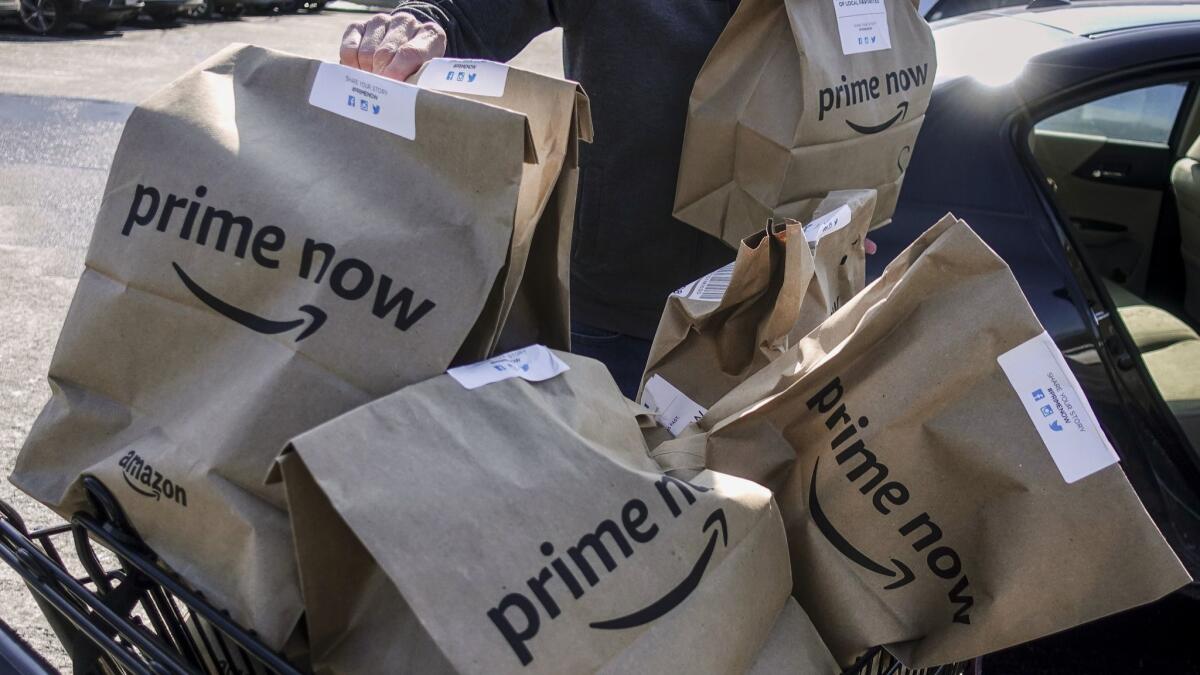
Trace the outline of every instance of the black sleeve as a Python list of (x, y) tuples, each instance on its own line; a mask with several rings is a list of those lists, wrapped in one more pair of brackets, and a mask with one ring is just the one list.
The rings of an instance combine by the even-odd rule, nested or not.
[(583, 19), (596, 0), (402, 0), (394, 12), (407, 12), (422, 20), (438, 23), (445, 29), (447, 36), (447, 56), (457, 58), (480, 58), (506, 62), (519, 53), (533, 38), (555, 27), (571, 28)]

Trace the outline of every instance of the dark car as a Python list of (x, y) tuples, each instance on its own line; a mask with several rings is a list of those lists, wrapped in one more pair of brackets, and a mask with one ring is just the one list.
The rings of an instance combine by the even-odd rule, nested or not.
[(199, 0), (198, 4), (189, 8), (188, 15), (194, 18), (207, 19), (213, 18), (217, 14), (227, 18), (234, 18), (242, 15), (245, 10), (242, 0)]
[(939, 67), (928, 114), (909, 165), (894, 223), (872, 234), (881, 249), (872, 262), (872, 273), (948, 210), (966, 221), (1009, 263), (1038, 317), (1066, 355), (1122, 460), (1122, 466), (1154, 519), (1194, 577), (1200, 573), (1200, 336), (1200, 95), (1200, 5), (1163, 2), (1139, 3), (1101, 1), (1039, 8), (1008, 8), (976, 13), (933, 23)]
[(61, 33), (72, 22), (84, 23), (94, 28), (108, 30), (134, 17), (143, 9), (143, 0), (0, 0), (0, 16), (16, 15), (26, 30), (41, 35), (52, 35)]
[(144, 0), (145, 4), (143, 12), (156, 23), (170, 23), (182, 16), (188, 16), (202, 9), (205, 4), (205, 0)]
[(326, 0), (241, 0), (247, 12), (257, 14), (277, 14), (282, 13), (287, 14), (296, 13), (302, 9), (315, 13), (323, 10), (326, 4)]
[[(1009, 7), (1027, 6), (1027, 2), (1022, 0), (921, 0), (920, 13), (929, 21), (935, 21), (987, 10)], [(1066, 0), (1038, 0), (1042, 4), (1051, 4), (1056, 5), (1071, 4)]]

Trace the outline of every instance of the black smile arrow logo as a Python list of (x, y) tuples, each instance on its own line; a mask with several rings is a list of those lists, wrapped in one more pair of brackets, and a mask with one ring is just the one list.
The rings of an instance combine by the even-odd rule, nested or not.
[(883, 123), (873, 126), (865, 126), (846, 120), (846, 124), (855, 131), (861, 134), (874, 134), (879, 133), (891, 127), (891, 126), (905, 117), (909, 107), (908, 101), (903, 101), (897, 105), (898, 112), (891, 118)]
[(130, 479), (127, 473), (122, 473), (123, 478), (129, 487), (139, 494), (149, 497), (153, 497), (157, 502), (161, 497), (160, 493), (153, 491), (146, 491), (136, 486)]
[(819, 465), (819, 458), (814, 465), (810, 486), (809, 505), (813, 520), (821, 532), (837, 550), (849, 559), (867, 570), (886, 577), (901, 577), (896, 581), (886, 586), (884, 590), (892, 590), (906, 585), (914, 579), (911, 569), (899, 560), (892, 558), (891, 562), (897, 569), (889, 568), (875, 561), (854, 547), (833, 525), (822, 510), (818, 500), (816, 488), (817, 469)]
[[(718, 530), (713, 530), (707, 545), (691, 571), (685, 579), (658, 600), (635, 612), (613, 619), (589, 624), (593, 629), (613, 630), (631, 628), (647, 624), (666, 614), (680, 604), (698, 587), (717, 544)], [(703, 531), (707, 532), (714, 524), (719, 524), (718, 528), (722, 544), (728, 547), (728, 526), (722, 509), (718, 508), (710, 514), (703, 526)]]
[(301, 318), (289, 321), (275, 321), (263, 318), (227, 303), (211, 294), (189, 277), (177, 263), (171, 263), (184, 284), (195, 296), (212, 309), (226, 317), (250, 329), (263, 334), (273, 335), (287, 332), (309, 322), (308, 326), (296, 338), (297, 343), (316, 332), (324, 323), (327, 317), (324, 311), (311, 305), (302, 305), (299, 310), (309, 315), (309, 318)]

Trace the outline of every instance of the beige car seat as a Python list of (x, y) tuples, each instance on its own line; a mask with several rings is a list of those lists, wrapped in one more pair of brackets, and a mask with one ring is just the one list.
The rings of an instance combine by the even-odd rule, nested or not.
[(1185, 310), (1193, 321), (1200, 321), (1200, 138), (1197, 138), (1182, 157), (1172, 168), (1171, 181), (1178, 207), (1181, 238), (1181, 251), (1185, 269)]
[(1161, 395), (1181, 425), (1193, 448), (1200, 448), (1200, 340), (1193, 339), (1176, 343), (1150, 352), (1144, 352), (1142, 356)]
[(1106, 286), (1123, 323), (1140, 352), (1149, 373), (1164, 400), (1176, 417), (1193, 447), (1200, 449), (1200, 336), (1183, 321), (1161, 308), (1148, 304), (1144, 300), (1116, 283), (1106, 281)]
[(1116, 282), (1105, 280), (1105, 286), (1117, 309), (1122, 320), (1140, 352), (1144, 352), (1186, 340), (1195, 340), (1200, 339), (1195, 331), (1183, 321), (1164, 309), (1149, 304), (1143, 299)]

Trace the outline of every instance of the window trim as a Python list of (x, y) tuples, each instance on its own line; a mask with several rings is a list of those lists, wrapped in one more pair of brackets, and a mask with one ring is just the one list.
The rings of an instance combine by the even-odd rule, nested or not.
[(1188, 95), (1192, 89), (1193, 82), (1172, 79), (1168, 82), (1139, 86), (1129, 89), (1124, 89), (1113, 94), (1096, 97), (1055, 113), (1045, 115), (1032, 125), (1037, 132), (1037, 126), (1047, 121), (1098, 102), (1107, 100), (1134, 91), (1140, 91), (1173, 84), (1181, 84), (1183, 91), (1175, 109), (1175, 114), (1166, 130), (1166, 137), (1160, 141), (1149, 141), (1143, 138), (1133, 138), (1107, 133), (1050, 129), (1045, 131), (1083, 136), (1101, 137), (1117, 142), (1148, 147), (1171, 148), (1171, 140), (1185, 117), (1182, 111), (1188, 109)]
[(1188, 87), (1180, 106), (1181, 110), (1177, 118), (1169, 140), (1169, 146), (1173, 160), (1177, 159), (1182, 155), (1184, 150), (1183, 145), (1184, 133), (1187, 129), (1188, 123), (1195, 120), (1200, 127), (1200, 110), (1196, 107), (1200, 102), (1200, 74), (1189, 81)]
[(1186, 79), (1182, 81), (1173, 78), (1169, 81), (1125, 88), (1115, 92), (1091, 98), (1080, 103), (1075, 103), (1057, 112), (1039, 116), (1036, 122), (1032, 122), (1030, 130), (1036, 130), (1037, 125), (1051, 118), (1099, 101), (1130, 92), (1171, 84), (1182, 84), (1184, 89), (1165, 141), (1150, 141), (1103, 134), (1092, 134), (1081, 131), (1071, 131), (1049, 130), (1047, 131), (1105, 138), (1123, 143), (1156, 147), (1166, 146), (1169, 150), (1178, 146), (1173, 141), (1181, 132), (1180, 127), (1186, 120), (1185, 110), (1190, 110), (1189, 95), (1194, 91), (1195, 79)]

